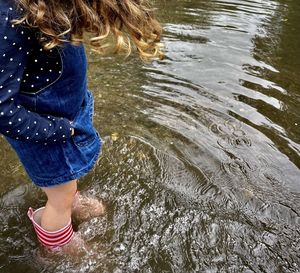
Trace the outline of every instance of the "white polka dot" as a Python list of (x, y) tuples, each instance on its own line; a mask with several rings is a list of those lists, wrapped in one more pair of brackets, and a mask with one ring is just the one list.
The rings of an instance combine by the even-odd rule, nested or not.
[(62, 126), (58, 127), (61, 129), (62, 129)]
[(44, 127), (44, 131), (47, 131), (46, 127), (45, 129)]
[(21, 121), (21, 118), (18, 118), (18, 121)]
[(9, 88), (8, 93), (11, 93), (11, 90)]
[(28, 125), (27, 129), (31, 128), (29, 127)]
[(38, 133), (35, 134), (38, 135)]
[(27, 139), (29, 139), (28, 135), (26, 138)]
[(12, 123), (10, 120), (9, 122), (10, 126)]
[(4, 112), (1, 112), (1, 115), (4, 115)]
[(20, 132), (20, 130), (17, 130), (17, 132)]
[(34, 121), (34, 125), (35, 124), (38, 122)]
[(10, 58), (10, 61), (13, 61), (13, 58)]
[(4, 53), (3, 56), (4, 57), (7, 55)]
[(7, 36), (4, 36), (5, 41), (7, 38)]

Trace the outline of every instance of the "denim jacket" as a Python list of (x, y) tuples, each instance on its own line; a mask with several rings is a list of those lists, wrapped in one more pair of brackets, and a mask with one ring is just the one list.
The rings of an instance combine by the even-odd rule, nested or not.
[(14, 5), (12, 0), (0, 0), (0, 133), (6, 136), (22, 141), (41, 142), (48, 143), (59, 142), (71, 137), (71, 130), (72, 126), (70, 119), (56, 115), (44, 113), (26, 105), (26, 101), (20, 99), (22, 94), (39, 92), (59, 79), (61, 71), (60, 70), (61, 65), (56, 48), (47, 52), (42, 49), (41, 46), (37, 47), (37, 42), (36, 33), (31, 29), (22, 24), (12, 25), (11, 20), (20, 17), (20, 12)]

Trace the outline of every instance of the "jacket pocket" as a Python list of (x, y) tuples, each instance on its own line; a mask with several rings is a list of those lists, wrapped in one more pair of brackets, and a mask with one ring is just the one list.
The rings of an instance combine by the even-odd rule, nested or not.
[(83, 104), (75, 116), (73, 120), (74, 135), (72, 137), (74, 144), (79, 147), (83, 147), (88, 145), (89, 144), (94, 141), (97, 136), (96, 130), (93, 126), (93, 115), (94, 101), (92, 93), (88, 90)]

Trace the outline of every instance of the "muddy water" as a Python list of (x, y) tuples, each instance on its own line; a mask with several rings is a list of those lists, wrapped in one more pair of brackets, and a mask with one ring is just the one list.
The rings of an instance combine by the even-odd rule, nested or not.
[(300, 109), (300, 56), (299, 21), (300, 3), (296, 0), (283, 1), (235, 0), (226, 1), (175, 0), (171, 1), (156, 1), (157, 12), (163, 24), (167, 59), (144, 66), (133, 56), (126, 60), (113, 56), (99, 57), (89, 53), (89, 87), (95, 95), (95, 126), (104, 139), (102, 155), (93, 171), (80, 181), (81, 191), (102, 198), (107, 205), (107, 215), (81, 224), (77, 227), (91, 249), (82, 258), (48, 257), (39, 248), (26, 215), (27, 206), (39, 207), (44, 204), (45, 198), (40, 191), (31, 184), (15, 155), (1, 138), (0, 231), (0, 272), (115, 272), (177, 272), (235, 272), (239, 273), (266, 272), (300, 272)]

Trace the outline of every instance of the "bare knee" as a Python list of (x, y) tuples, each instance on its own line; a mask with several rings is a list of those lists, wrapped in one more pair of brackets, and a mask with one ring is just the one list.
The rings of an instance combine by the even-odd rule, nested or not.
[(46, 194), (48, 199), (48, 203), (53, 207), (57, 208), (58, 209), (67, 208), (71, 207), (74, 199), (75, 194), (77, 190), (77, 179), (70, 181), (62, 184), (51, 187), (42, 188), (42, 189)]

